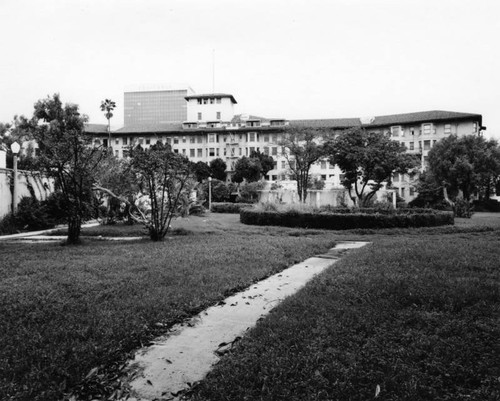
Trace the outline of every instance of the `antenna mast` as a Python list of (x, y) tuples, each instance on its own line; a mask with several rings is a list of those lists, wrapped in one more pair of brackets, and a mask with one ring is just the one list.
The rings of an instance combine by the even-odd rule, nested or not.
[(215, 49), (213, 49), (212, 56), (212, 63), (213, 75), (212, 80), (213, 78), (213, 83), (212, 92), (215, 93)]

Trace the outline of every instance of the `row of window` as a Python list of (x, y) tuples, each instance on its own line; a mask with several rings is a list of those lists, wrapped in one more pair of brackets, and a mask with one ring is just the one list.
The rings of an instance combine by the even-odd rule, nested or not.
[[(421, 124), (421, 128), (417, 130), (413, 127), (409, 128), (409, 134), (413, 136), (417, 134), (420, 135), (429, 135), (438, 133), (436, 129), (432, 123)], [(394, 137), (404, 136), (404, 129), (400, 126), (391, 126), (390, 129), (391, 135)], [(444, 124), (443, 130), (444, 134), (453, 134), (452, 128), (452, 124)], [(472, 126), (472, 134), (477, 133), (478, 131), (478, 123), (473, 121)]]
[(213, 97), (209, 98), (205, 98), (201, 99), (202, 98), (197, 99), (198, 106), (203, 104), (205, 105), (208, 104), (221, 104), (221, 98), (219, 97)]

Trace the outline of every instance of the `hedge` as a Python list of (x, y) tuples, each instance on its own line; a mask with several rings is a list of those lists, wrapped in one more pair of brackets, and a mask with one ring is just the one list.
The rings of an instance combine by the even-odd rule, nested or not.
[(452, 212), (436, 211), (427, 209), (427, 212), (420, 210), (414, 213), (412, 209), (405, 210), (394, 214), (370, 213), (332, 213), (328, 212), (312, 213), (303, 213), (295, 211), (281, 212), (266, 212), (244, 209), (240, 211), (240, 220), (243, 224), (254, 225), (266, 225), (307, 228), (340, 230), (360, 228), (381, 228), (414, 227), (427, 227), (454, 224), (454, 217)]
[(235, 214), (240, 213), (240, 212), (243, 208), (247, 208), (252, 206), (254, 204), (248, 203), (212, 203), (211, 210), (212, 212), (217, 213), (231, 213)]

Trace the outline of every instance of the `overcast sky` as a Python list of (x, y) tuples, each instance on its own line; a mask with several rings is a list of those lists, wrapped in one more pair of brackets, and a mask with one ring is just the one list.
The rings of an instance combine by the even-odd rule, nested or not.
[(500, 139), (499, 95), (500, 91), (500, 2), (496, 0), (431, 0), (250, 0), (161, 0), (0, 0), (0, 122), (10, 122), (15, 114), (32, 115), (34, 101), (58, 92), (64, 102), (77, 103), (92, 123), (106, 123), (99, 106), (102, 99), (110, 98), (118, 103), (112, 125), (123, 125), (123, 92), (126, 85), (148, 83), (188, 83), (196, 93), (221, 92), (233, 94), (238, 102), (237, 112), (276, 118), (340, 118), (391, 114), (438, 109), (482, 114), (487, 136)]

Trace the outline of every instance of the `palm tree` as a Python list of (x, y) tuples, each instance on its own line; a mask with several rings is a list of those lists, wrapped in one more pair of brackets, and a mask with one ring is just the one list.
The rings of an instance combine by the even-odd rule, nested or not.
[(109, 99), (105, 99), (105, 100), (101, 102), (101, 107), (100, 105), (101, 111), (106, 111), (105, 116), (108, 121), (108, 147), (111, 147), (111, 135), (110, 124), (110, 120), (113, 116), (113, 115), (112, 111), (115, 109), (116, 105), (117, 104), (113, 101)]

